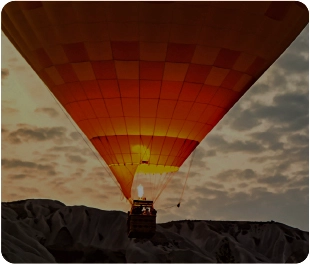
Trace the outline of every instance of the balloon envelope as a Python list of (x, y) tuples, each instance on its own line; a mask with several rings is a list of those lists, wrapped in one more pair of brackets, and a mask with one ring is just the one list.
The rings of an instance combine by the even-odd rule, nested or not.
[(2, 28), (4, 32), (52, 92), (104, 159), (117, 179), (126, 198), (130, 198), (133, 179), (136, 173), (167, 173), (177, 171), (189, 155), (229, 110), (262, 74), (271, 65), (296, 37), (308, 22), (308, 12), (306, 7), (298, 2), (98, 2), (19, 2), (15, 1), (7, 4), (2, 10)]

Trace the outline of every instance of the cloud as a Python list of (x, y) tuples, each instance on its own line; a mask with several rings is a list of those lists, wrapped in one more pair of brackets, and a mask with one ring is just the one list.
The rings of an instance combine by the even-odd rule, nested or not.
[(283, 174), (286, 175), (290, 174), (291, 175), (308, 175), (309, 169), (309, 150), (308, 145), (304, 146), (298, 146), (291, 145), (287, 143), (284, 149), (280, 151), (276, 152), (272, 154), (268, 153), (268, 155), (264, 154), (265, 155), (249, 158), (249, 162), (254, 162), (262, 165), (263, 170), (263, 174), (270, 176), (271, 175)]
[(309, 175), (309, 170), (307, 165), (307, 168), (302, 170), (299, 170), (294, 172), (294, 176), (303, 176), (308, 177)]
[(237, 116), (230, 121), (230, 127), (235, 130), (240, 131), (250, 130), (259, 125), (264, 121), (278, 127), (283, 132), (287, 132), (298, 131), (308, 127), (309, 122), (308, 111), (309, 106), (308, 95), (307, 93), (299, 93), (287, 92), (287, 93), (275, 95), (271, 105), (265, 105), (259, 102), (253, 102), (247, 109), (242, 109), (240, 105), (235, 108), (232, 117)]
[(60, 114), (53, 108), (36, 108), (35, 111), (37, 113), (44, 113), (51, 117), (56, 117)]
[(256, 197), (258, 196), (267, 194), (267, 196), (269, 192), (267, 188), (268, 187), (263, 187), (259, 186), (261, 187), (253, 187), (250, 191), (250, 195), (251, 193), (252, 197)]
[(9, 75), (9, 70), (6, 68), (2, 68), (1, 71), (1, 78), (2, 80), (7, 78)]
[(283, 128), (287, 127), (286, 131), (292, 131), (298, 130), (304, 128), (308, 126), (308, 113), (309, 105), (308, 94), (284, 93), (286, 94), (281, 94), (274, 97), (273, 101), (275, 105), (265, 107), (257, 111), (258, 118), (262, 118), (266, 119), (271, 122), (282, 125)]
[(95, 193), (94, 198), (101, 200), (104, 200), (109, 199), (109, 196), (102, 194), (96, 194)]
[(194, 156), (195, 154), (195, 159), (199, 159), (200, 160), (206, 156), (206, 150), (202, 148), (198, 147), (195, 149), (195, 151)]
[(308, 61), (302, 54), (294, 53), (294, 56), (292, 56), (292, 53), (294, 52), (286, 52), (279, 58), (276, 65), (290, 73), (297, 73), (308, 72), (309, 67), (308, 65)]
[[(253, 157), (248, 159), (250, 162), (254, 162), (259, 164), (263, 164), (264, 172), (266, 174), (271, 174), (273, 175), (277, 173), (287, 173), (287, 172), (294, 173), (301, 173), (302, 170), (306, 175), (308, 172), (309, 162), (309, 149), (307, 145), (302, 147), (298, 146), (289, 146), (278, 153), (266, 155)], [(296, 168), (300, 170), (296, 172)], [(291, 172), (290, 169), (294, 170)]]
[(70, 132), (70, 137), (74, 140), (78, 140), (82, 138), (79, 132), (72, 132), (71, 134)]
[(215, 176), (213, 176), (213, 178), (220, 182), (239, 181), (245, 180), (247, 181), (258, 177), (256, 173), (251, 169), (239, 170), (241, 169), (232, 169), (220, 173)]
[(24, 142), (31, 142), (52, 140), (56, 143), (62, 143), (65, 139), (66, 141), (66, 128), (64, 127), (50, 127), (52, 128), (46, 127), (40, 128), (36, 127), (27, 126), (20, 128), (12, 132), (10, 132), (7, 138), (11, 144), (20, 144)]
[(215, 189), (220, 189), (224, 188), (224, 185), (223, 184), (215, 183), (210, 181), (206, 181), (204, 185)]
[(75, 146), (70, 146), (66, 145), (68, 146), (55, 146), (51, 148), (50, 148), (47, 150), (53, 152), (57, 152), (66, 153), (64, 152), (71, 153), (83, 153), (83, 156), (90, 156), (94, 158), (94, 154), (89, 148), (85, 146), (84, 148)]
[(37, 166), (37, 164), (33, 162), (29, 162), (15, 159), (10, 160), (6, 159), (2, 159), (1, 165), (5, 168), (21, 168), (19, 167), (26, 168), (36, 168)]
[(294, 163), (298, 163), (302, 162), (302, 163), (306, 162), (308, 165), (309, 155), (309, 150), (308, 145), (304, 146), (293, 146), (289, 148), (284, 150), (280, 155), (276, 156), (275, 155), (275, 160), (282, 160), (283, 162), (287, 162), (292, 164)]
[(54, 169), (54, 166), (50, 165), (44, 165), (38, 164), (37, 167), (38, 170), (45, 171), (50, 175), (56, 175), (56, 173)]
[(76, 192), (77, 191), (71, 188), (73, 187), (68, 187), (64, 184), (59, 184), (58, 186), (54, 186), (53, 191), (54, 192), (60, 195), (65, 195), (66, 198), (70, 197), (70, 195), (78, 193)]
[(216, 155), (216, 151), (214, 149), (206, 151), (206, 157), (215, 157)]
[[(262, 122), (260, 119), (256, 118), (256, 115), (254, 110), (252, 106), (246, 109), (243, 109), (240, 104), (237, 104), (229, 111), (229, 115), (230, 119), (225, 119), (227, 120), (227, 124), (229, 124), (231, 129), (235, 130), (240, 131), (250, 130), (260, 125)], [(258, 106), (261, 107), (261, 105)]]
[(206, 186), (197, 186), (193, 188), (193, 192), (197, 193), (198, 194), (202, 195), (202, 197), (208, 197), (212, 196), (213, 198), (211, 199), (214, 199), (216, 197), (220, 197), (222, 195), (226, 196), (226, 191), (213, 189), (205, 187)]
[[(272, 220), (281, 222), (290, 225), (295, 226), (297, 225), (304, 230), (308, 230), (308, 211), (309, 207), (308, 200), (308, 188), (293, 188), (280, 192), (271, 192), (264, 188), (253, 188), (249, 193), (241, 192), (227, 192), (200, 187), (196, 187), (195, 191), (200, 193), (199, 197), (191, 198), (183, 203), (184, 210), (191, 211), (186, 214), (193, 219), (204, 219), (221, 220), (268, 221)], [(199, 209), (204, 207), (204, 210)]]
[(167, 186), (168, 186), (181, 193), (182, 190), (184, 185), (185, 179), (185, 177), (182, 177), (182, 176), (179, 172), (176, 177), (175, 175), (171, 180)]
[(204, 170), (209, 170), (209, 168), (207, 166), (205, 159), (212, 157), (213, 157), (216, 155), (216, 151), (214, 149), (210, 150), (206, 150), (202, 145), (200, 146), (198, 146), (194, 151), (194, 157), (193, 155), (188, 157), (186, 161), (188, 163), (188, 167), (191, 159), (192, 159), (192, 167), (198, 167), (199, 169), (204, 168)]
[(256, 132), (249, 134), (250, 137), (261, 144), (267, 149), (274, 151), (281, 150), (284, 148), (284, 143), (279, 141), (281, 140), (280, 139), (282, 134), (278, 131), (274, 129), (269, 129), (263, 132)]
[(283, 160), (279, 159), (275, 162), (270, 164), (268, 167), (267, 165), (264, 171), (269, 174), (270, 173), (283, 173), (288, 172), (292, 164), (289, 161), (288, 157), (287, 156), (287, 160)]
[[(109, 185), (110, 184), (114, 186), (112, 187), (116, 187), (115, 183), (112, 181), (115, 180), (116, 182), (116, 180), (110, 171), (110, 170), (107, 165), (103, 168), (104, 167), (93, 167), (91, 172), (88, 173), (86, 177), (90, 180), (96, 182), (101, 183), (99, 184), (104, 183), (105, 185)], [(109, 171), (111, 175), (110, 177), (107, 171)], [(112, 179), (113, 176), (113, 180)]]
[(97, 189), (86, 187), (82, 188), (81, 187), (80, 193), (85, 194), (94, 202), (102, 202), (102, 200), (106, 200), (109, 199), (109, 195), (105, 194), (101, 193), (103, 192), (98, 192)]
[(307, 176), (299, 178), (293, 180), (289, 183), (288, 187), (294, 188), (299, 187), (305, 187), (309, 186), (309, 175), (308, 177), (309, 171), (307, 175)]
[(39, 156), (39, 157), (38, 161), (41, 162), (50, 162), (51, 160), (55, 160), (61, 156), (59, 155), (49, 153), (45, 153), (41, 154), (43, 153), (36, 151), (32, 153), (36, 155), (38, 156)]
[(2, 106), (1, 110), (3, 115), (9, 115), (14, 114), (20, 112), (18, 109), (10, 107), (6, 107)]
[(216, 151), (227, 153), (228, 152), (237, 152), (254, 153), (258, 153), (264, 150), (264, 147), (257, 143), (252, 141), (246, 141), (236, 140), (232, 142), (229, 142), (224, 139), (223, 136), (219, 135), (208, 135), (208, 137), (206, 141), (209, 146), (214, 147)]
[[(202, 166), (205, 170), (209, 169), (206, 167), (206, 162), (202, 160), (205, 158), (206, 158), (208, 153), (207, 152), (204, 148), (198, 146), (190, 156), (189, 156), (184, 164), (188, 165), (187, 166), (186, 168), (188, 169), (190, 165), (190, 163), (192, 163), (191, 168), (193, 167), (197, 167), (201, 168)], [(192, 170), (191, 171), (191, 176), (195, 175), (194, 174)], [(185, 166), (184, 167), (185, 169)]]
[(15, 180), (19, 179), (23, 179), (31, 177), (34, 177), (27, 174), (12, 174), (14, 175), (9, 175), (9, 178)]
[(88, 161), (84, 159), (77, 155), (66, 154), (66, 157), (69, 162), (77, 163), (81, 164), (82, 163), (84, 163)]
[(84, 193), (93, 193), (94, 191), (94, 189), (87, 187), (85, 187), (80, 190)]
[(288, 138), (287, 138), (290, 143), (298, 146), (308, 146), (309, 141), (309, 137), (307, 135), (303, 135), (298, 133), (290, 135), (289, 134)]
[(6, 128), (2, 126), (1, 129), (1, 133), (7, 133), (9, 130)]
[(39, 190), (37, 188), (31, 187), (18, 187), (19, 190), (23, 193), (27, 193), (31, 194), (31, 195), (35, 193), (39, 193)]
[(282, 186), (287, 183), (289, 182), (288, 176), (287, 178), (286, 176), (279, 174), (277, 174), (273, 176), (270, 176), (262, 178), (258, 178), (257, 182), (259, 183), (266, 184), (272, 186), (276, 186), (280, 185)]
[(262, 83), (258, 81), (258, 82), (253, 85), (247, 93), (247, 95), (252, 95), (250, 96), (258, 95), (267, 94), (265, 93), (270, 92), (270, 86), (266, 85), (268, 84)]
[(48, 182), (48, 184), (53, 191), (53, 192), (57, 193), (61, 195), (65, 195), (66, 198), (72, 194), (77, 193), (77, 191), (73, 188), (73, 184), (76, 182), (76, 178), (71, 176), (72, 177), (68, 177), (64, 178), (56, 176), (52, 180)]
[(67, 183), (68, 182), (72, 181), (72, 178), (70, 177), (64, 178), (57, 177), (53, 178), (50, 182), (49, 180), (49, 184), (50, 184), (54, 187), (58, 187), (63, 185)]
[(34, 162), (24, 161), (16, 159), (3, 159), (2, 158), (1, 163), (2, 168), (7, 169), (15, 169), (19, 168), (24, 169), (33, 169), (38, 170), (42, 172), (46, 172), (47, 174), (52, 176), (56, 174), (54, 166), (50, 165), (40, 164), (38, 164)]

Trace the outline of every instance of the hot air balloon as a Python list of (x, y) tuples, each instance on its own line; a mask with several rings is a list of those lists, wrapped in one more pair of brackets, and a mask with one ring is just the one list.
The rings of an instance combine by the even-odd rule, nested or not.
[[(133, 180), (139, 175), (147, 175), (155, 185), (164, 186), (163, 175), (171, 175), (176, 172), (192, 152), (229, 110), (282, 53), (298, 35), (308, 22), (308, 9), (298, 1), (286, 2), (156, 2), (86, 2), (14, 1), (7, 4), (2, 10), (2, 30), (39, 76), (89, 140), (109, 167), (116, 179), (124, 196), (132, 202), (138, 196), (132, 193)], [(156, 199), (160, 192), (155, 192)]]

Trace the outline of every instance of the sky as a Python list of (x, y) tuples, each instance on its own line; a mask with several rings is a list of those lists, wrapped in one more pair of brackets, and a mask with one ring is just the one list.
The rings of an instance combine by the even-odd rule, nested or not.
[[(181, 195), (190, 161), (190, 157), (173, 178), (156, 203), (158, 213), (157, 222), (188, 219), (214, 220), (277, 221), (304, 230), (309, 230), (309, 103), (309, 68), (308, 64), (309, 32), (308, 25), (293, 43), (236, 104), (197, 147), (182, 199), (180, 208), (176, 207)], [(130, 206), (106, 171), (107, 166), (95, 156), (92, 149), (55, 100), (45, 85), (2, 33), (1, 38), (1, 120), (2, 124), (1, 159), (1, 198), (3, 202), (34, 198), (59, 200), (67, 205), (83, 205), (108, 210), (119, 210), (127, 212)]]

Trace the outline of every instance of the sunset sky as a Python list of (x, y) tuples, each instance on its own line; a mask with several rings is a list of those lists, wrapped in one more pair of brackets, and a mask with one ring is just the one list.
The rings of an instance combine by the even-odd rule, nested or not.
[[(207, 136), (201, 143), (197, 149), (180, 208), (175, 207), (180, 197), (189, 163), (189, 159), (174, 177), (155, 205), (158, 212), (158, 222), (186, 219), (221, 220), (276, 221), (308, 231), (309, 198), (308, 169), (308, 108), (308, 45), (309, 34), (307, 25), (300, 35), (279, 59), (264, 74)], [(31, 198), (42, 198), (58, 200), (68, 205), (83, 205), (102, 209), (128, 211), (130, 206), (106, 171), (107, 166), (103, 167), (83, 138), (64, 113), (45, 85), (2, 33), (2, 81), (1, 101), (2, 105), (2, 201), (12, 201)]]

